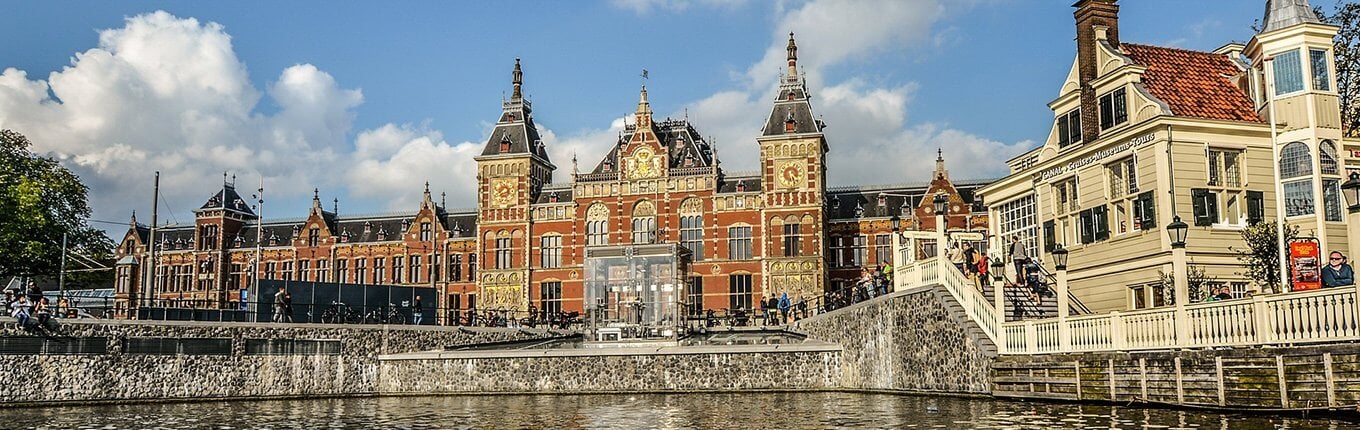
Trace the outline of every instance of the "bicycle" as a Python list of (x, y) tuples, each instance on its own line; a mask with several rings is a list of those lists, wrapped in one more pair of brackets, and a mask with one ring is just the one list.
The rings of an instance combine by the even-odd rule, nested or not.
[(375, 308), (364, 315), (363, 322), (367, 324), (405, 324), (405, 317), (397, 309), (394, 304), (389, 303), (387, 307)]
[(360, 319), (358, 313), (342, 302), (336, 301), (332, 301), (330, 305), (321, 313), (321, 320), (323, 323), (338, 324), (353, 324), (359, 322)]

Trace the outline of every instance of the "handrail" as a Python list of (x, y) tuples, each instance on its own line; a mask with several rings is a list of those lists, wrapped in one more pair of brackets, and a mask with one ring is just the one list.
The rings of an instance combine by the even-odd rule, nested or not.
[[(1069, 290), (1068, 292), (1069, 306), (1070, 310), (1075, 310), (1077, 314), (1091, 314), (1092, 312), (1082, 301)], [(1055, 275), (1047, 270), (1043, 265), (1035, 264), (1043, 275), (1051, 282), (1056, 285), (1057, 280)]]

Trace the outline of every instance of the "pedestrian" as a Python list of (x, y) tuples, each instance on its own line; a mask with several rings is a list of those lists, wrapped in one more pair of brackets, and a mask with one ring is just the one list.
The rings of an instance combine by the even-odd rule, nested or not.
[(977, 262), (975, 268), (977, 287), (982, 291), (988, 281), (987, 279), (989, 267), (989, 257), (983, 253), (978, 253)]
[(1329, 260), (1328, 265), (1322, 268), (1322, 276), (1323, 286), (1327, 288), (1351, 285), (1355, 284), (1353, 269), (1347, 262), (1345, 255), (1338, 251), (1332, 251), (1329, 256)]
[(976, 262), (978, 253), (971, 243), (964, 242), (963, 247), (963, 256), (964, 264), (962, 272), (965, 276), (971, 277), (976, 275)]
[(12, 316), (16, 319), (20, 328), (26, 328), (30, 318), (31, 313), (30, 312), (31, 303), (26, 295), (19, 295), (17, 299), (11, 303), (10, 307)]
[(1011, 242), (1008, 252), (1016, 270), (1016, 283), (1023, 283), (1023, 280), (1027, 279), (1025, 276), (1025, 269), (1026, 263), (1029, 259), (1025, 245), (1021, 241), (1019, 235), (1012, 235)]
[(421, 325), (423, 318), (423, 312), (422, 299), (420, 296), (416, 296), (414, 301), (413, 308), (413, 315), (412, 320), (414, 325)]
[(1234, 298), (1232, 293), (1230, 287), (1226, 286), (1220, 286), (1215, 297), (1218, 301), (1226, 300), (1230, 300)]
[(778, 305), (778, 298), (772, 295), (771, 294), (762, 305), (766, 325), (778, 325), (777, 309)]
[(889, 289), (893, 289), (895, 287), (893, 283), (894, 273), (892, 264), (891, 259), (886, 259), (882, 269)]
[(964, 259), (964, 255), (957, 242), (951, 244), (946, 253), (947, 259), (958, 269), (960, 273), (966, 274), (964, 266), (965, 261)]
[(288, 303), (286, 303), (289, 297), (286, 286), (280, 286), (274, 297), (274, 308), (275, 312), (273, 318), (273, 322), (279, 323), (286, 322), (287, 317)]
[(34, 313), (37, 318), (38, 324), (40, 328), (46, 328), (51, 317), (51, 312), (49, 299), (46, 297), (41, 297), (34, 306)]
[(859, 293), (863, 297), (859, 300), (853, 300), (858, 301), (866, 300), (873, 297), (872, 292), (873, 274), (865, 267), (862, 271), (858, 286)]
[(57, 308), (57, 313), (58, 317), (64, 318), (69, 317), (68, 313), (70, 310), (70, 303), (69, 299), (65, 297), (61, 297), (58, 301)]
[(780, 295), (777, 305), (780, 315), (782, 324), (787, 324), (789, 320), (789, 311), (792, 305), (787, 293), (785, 292)]

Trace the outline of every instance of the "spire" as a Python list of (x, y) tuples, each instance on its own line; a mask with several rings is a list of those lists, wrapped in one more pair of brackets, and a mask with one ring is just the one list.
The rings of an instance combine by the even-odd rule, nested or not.
[(319, 198), (319, 189), (314, 187), (314, 193), (312, 205), (312, 210), (317, 213), (320, 213), (322, 210), (321, 202)]
[(790, 81), (797, 81), (798, 77), (797, 66), (797, 47), (794, 38), (794, 32), (789, 32), (789, 41), (786, 49), (787, 51), (787, 58), (788, 66), (787, 79)]
[(429, 188), (430, 184), (428, 180), (425, 183), (425, 187), (423, 193), (422, 208), (429, 208), (433, 205), (432, 196)]
[(131, 214), (130, 220), (130, 224), (134, 229), (137, 225), (137, 222), (136, 213), (134, 209)]
[(651, 118), (652, 112), (649, 104), (647, 91), (644, 83), (640, 92), (640, 97), (635, 115), (636, 117), (636, 130), (640, 130), (651, 127)]
[(333, 209), (332, 213), (338, 215), (338, 198), (333, 198)]
[(934, 175), (937, 178), (948, 179), (948, 172), (945, 168), (945, 164), (944, 159), (942, 153), (942, 148), (937, 148), (937, 154), (936, 165)]
[(1262, 27), (1261, 34), (1284, 28), (1306, 23), (1322, 23), (1307, 0), (1267, 0), (1265, 14), (1262, 20)]
[(512, 99), (517, 100), (522, 98), (522, 72), (520, 62), (520, 58), (516, 56), (515, 65), (512, 74), (512, 80), (513, 88)]

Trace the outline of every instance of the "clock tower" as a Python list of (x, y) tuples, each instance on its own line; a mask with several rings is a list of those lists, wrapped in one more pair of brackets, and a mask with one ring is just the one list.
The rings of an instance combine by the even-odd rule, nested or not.
[(763, 289), (766, 295), (777, 297), (785, 293), (794, 301), (818, 296), (824, 291), (825, 273), (823, 251), (825, 216), (823, 203), (826, 189), (825, 172), (825, 157), (828, 147), (823, 132), (824, 124), (814, 116), (805, 80), (799, 77), (797, 66), (797, 47), (791, 32), (787, 48), (788, 69), (781, 80), (780, 90), (766, 125), (757, 139), (760, 146), (760, 162), (763, 187), (765, 251)]
[(481, 154), (475, 158), (477, 163), (478, 219), (478, 248), (480, 267), (478, 271), (478, 308), (524, 310), (529, 306), (530, 250), (530, 203), (536, 200), (544, 185), (550, 183), (555, 166), (551, 162), (533, 121), (531, 103), (522, 95), (522, 70), (517, 58), (512, 75), (513, 91), (509, 100), (503, 101), (503, 111)]

